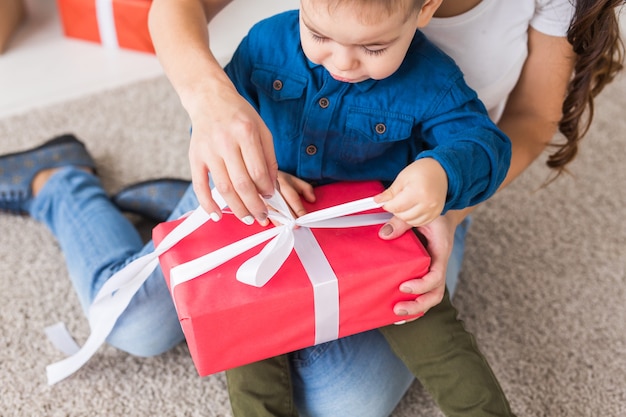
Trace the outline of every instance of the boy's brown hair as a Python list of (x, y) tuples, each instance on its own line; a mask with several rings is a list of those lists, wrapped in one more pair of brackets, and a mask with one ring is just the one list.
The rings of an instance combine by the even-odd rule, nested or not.
[[(403, 11), (407, 19), (412, 15), (420, 10), (425, 0), (322, 0), (326, 3), (329, 13), (331, 13), (340, 6), (371, 6), (363, 9), (357, 16), (365, 23), (379, 21), (380, 17), (385, 17), (397, 12), (399, 9)], [(382, 16), (379, 12), (383, 12)]]

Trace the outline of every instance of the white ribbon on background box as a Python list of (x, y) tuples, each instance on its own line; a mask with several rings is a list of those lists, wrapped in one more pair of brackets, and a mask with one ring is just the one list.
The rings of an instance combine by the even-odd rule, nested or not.
[(103, 46), (110, 48), (119, 48), (117, 33), (115, 25), (113, 6), (113, 0), (96, 0), (96, 14), (100, 39)]
[[(172, 294), (178, 285), (198, 277), (253, 247), (272, 239), (258, 254), (245, 262), (237, 271), (237, 280), (257, 287), (265, 285), (278, 270), (294, 248), (314, 288), (315, 326), (315, 344), (338, 338), (339, 318), (337, 278), (312, 233), (310, 227), (326, 228), (349, 227), (383, 224), (391, 218), (391, 213), (381, 213), (357, 215), (352, 214), (380, 207), (371, 197), (312, 212), (296, 219), (292, 216), (288, 206), (277, 191), (267, 203), (276, 210), (269, 213), (270, 218), (281, 224), (276, 227), (270, 228), (186, 263), (173, 267), (170, 272), (170, 283)], [(167, 235), (154, 251), (135, 260), (112, 276), (99, 291), (89, 309), (89, 322), (91, 333), (84, 346), (79, 348), (62, 323), (47, 327), (46, 333), (54, 345), (69, 356), (62, 360), (46, 367), (49, 385), (57, 383), (74, 373), (90, 359), (104, 342), (134, 295), (158, 265), (158, 257), (210, 219), (209, 215), (199, 207)], [(227, 204), (214, 188), (211, 195), (222, 210)]]

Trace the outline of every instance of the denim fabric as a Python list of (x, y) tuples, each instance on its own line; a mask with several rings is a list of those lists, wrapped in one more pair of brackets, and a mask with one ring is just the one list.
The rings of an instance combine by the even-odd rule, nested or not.
[(319, 185), (335, 181), (374, 180), (391, 183), (398, 173), (416, 159), (427, 157), (435, 158), (447, 172), (449, 186), (445, 210), (465, 208), (484, 200), (494, 193), (507, 172), (510, 158), (510, 141), (492, 122), (475, 92), (466, 85), (462, 73), (451, 59), (433, 45), (418, 30), (400, 68), (392, 75), (382, 80), (368, 80), (358, 83), (345, 83), (333, 79), (325, 68), (309, 62), (301, 50), (297, 10), (272, 17), (255, 25), (236, 51), (226, 70), (240, 93), (257, 109), (273, 135), (279, 169)]
[(414, 380), (414, 376), (393, 352), (382, 334), (376, 329), (298, 351), (290, 355), (294, 393), (294, 400), (302, 417), (334, 417), (339, 416), (352, 417), (386, 417), (393, 411)]
[(471, 217), (466, 217), (456, 229), (455, 232), (453, 247), (447, 266), (446, 281), (446, 286), (450, 295), (451, 300), (452, 299), (456, 291), (462, 266), (462, 262), (464, 257), (465, 245), (465, 240), (472, 222)]
[[(69, 167), (61, 170), (52, 176), (30, 206), (30, 215), (47, 226), (57, 238), (66, 260), (71, 281), (85, 312), (101, 287), (114, 273), (133, 260), (153, 250), (152, 242), (144, 245), (133, 224), (126, 219), (108, 198), (98, 178), (77, 168)], [(181, 342), (184, 338), (171, 298), (160, 269), (156, 269), (134, 297), (127, 309), (119, 319), (107, 340), (109, 344), (137, 356), (151, 356), (165, 352)], [(198, 203), (193, 192), (188, 191), (172, 214), (175, 218), (197, 207)]]

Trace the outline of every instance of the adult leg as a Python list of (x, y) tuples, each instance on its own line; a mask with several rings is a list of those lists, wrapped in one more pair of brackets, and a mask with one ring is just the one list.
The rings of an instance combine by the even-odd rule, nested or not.
[(306, 417), (334, 417), (338, 416), (387, 417), (399, 403), (414, 379), (413, 375), (394, 354), (380, 332), (374, 330), (343, 338), (291, 353), (290, 358), (294, 391), (294, 399), (301, 416)]
[[(70, 277), (83, 309), (87, 311), (91, 302), (104, 283), (117, 271), (136, 258), (153, 250), (152, 242), (144, 246), (135, 228), (110, 201), (96, 176), (75, 167), (67, 167), (59, 170), (50, 177), (31, 204), (29, 212), (32, 217), (47, 225), (58, 240), (66, 260)], [(171, 298), (160, 269), (158, 267), (134, 297), (126, 310), (119, 319), (107, 340), (113, 346), (138, 356), (152, 356), (170, 349), (184, 339)], [(197, 201), (192, 191), (184, 196), (173, 216), (197, 208)]]
[(452, 299), (455, 293), (457, 287), (462, 266), (462, 262), (464, 257), (466, 234), (467, 235), (471, 222), (471, 217), (466, 217), (456, 229), (455, 232), (453, 248), (448, 262), (446, 276), (446, 286)]

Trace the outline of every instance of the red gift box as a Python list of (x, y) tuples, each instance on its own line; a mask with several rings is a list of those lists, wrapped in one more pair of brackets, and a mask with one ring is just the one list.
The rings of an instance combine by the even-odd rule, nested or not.
[(117, 47), (153, 53), (154, 49), (148, 29), (148, 15), (152, 0), (57, 0), (58, 7), (65, 36), (101, 43), (107, 47)]
[[(238, 282), (234, 275), (242, 263), (261, 251), (261, 246), (246, 251), (214, 269), (194, 279), (175, 286), (173, 297), (193, 361), (200, 375), (204, 376), (316, 344), (315, 316), (324, 316), (326, 311), (315, 311), (313, 285), (297, 254), (293, 251), (271, 280), (261, 288)], [(338, 338), (387, 325), (400, 320), (391, 310), (397, 302), (416, 298), (398, 291), (399, 285), (409, 279), (423, 276), (428, 271), (430, 260), (428, 253), (414, 234), (409, 232), (391, 242), (378, 238), (379, 225), (336, 228), (310, 228), (337, 278), (338, 294)], [(170, 269), (274, 226), (263, 228), (257, 224), (247, 226), (230, 214), (225, 213), (219, 222), (208, 221), (159, 257), (168, 286), (172, 288)], [(384, 190), (379, 182), (354, 183), (337, 183), (316, 188), (317, 201), (313, 205), (304, 203), (308, 212), (375, 195)], [(159, 224), (153, 231), (154, 242), (158, 245), (182, 220)], [(381, 208), (369, 212), (382, 212)]]

